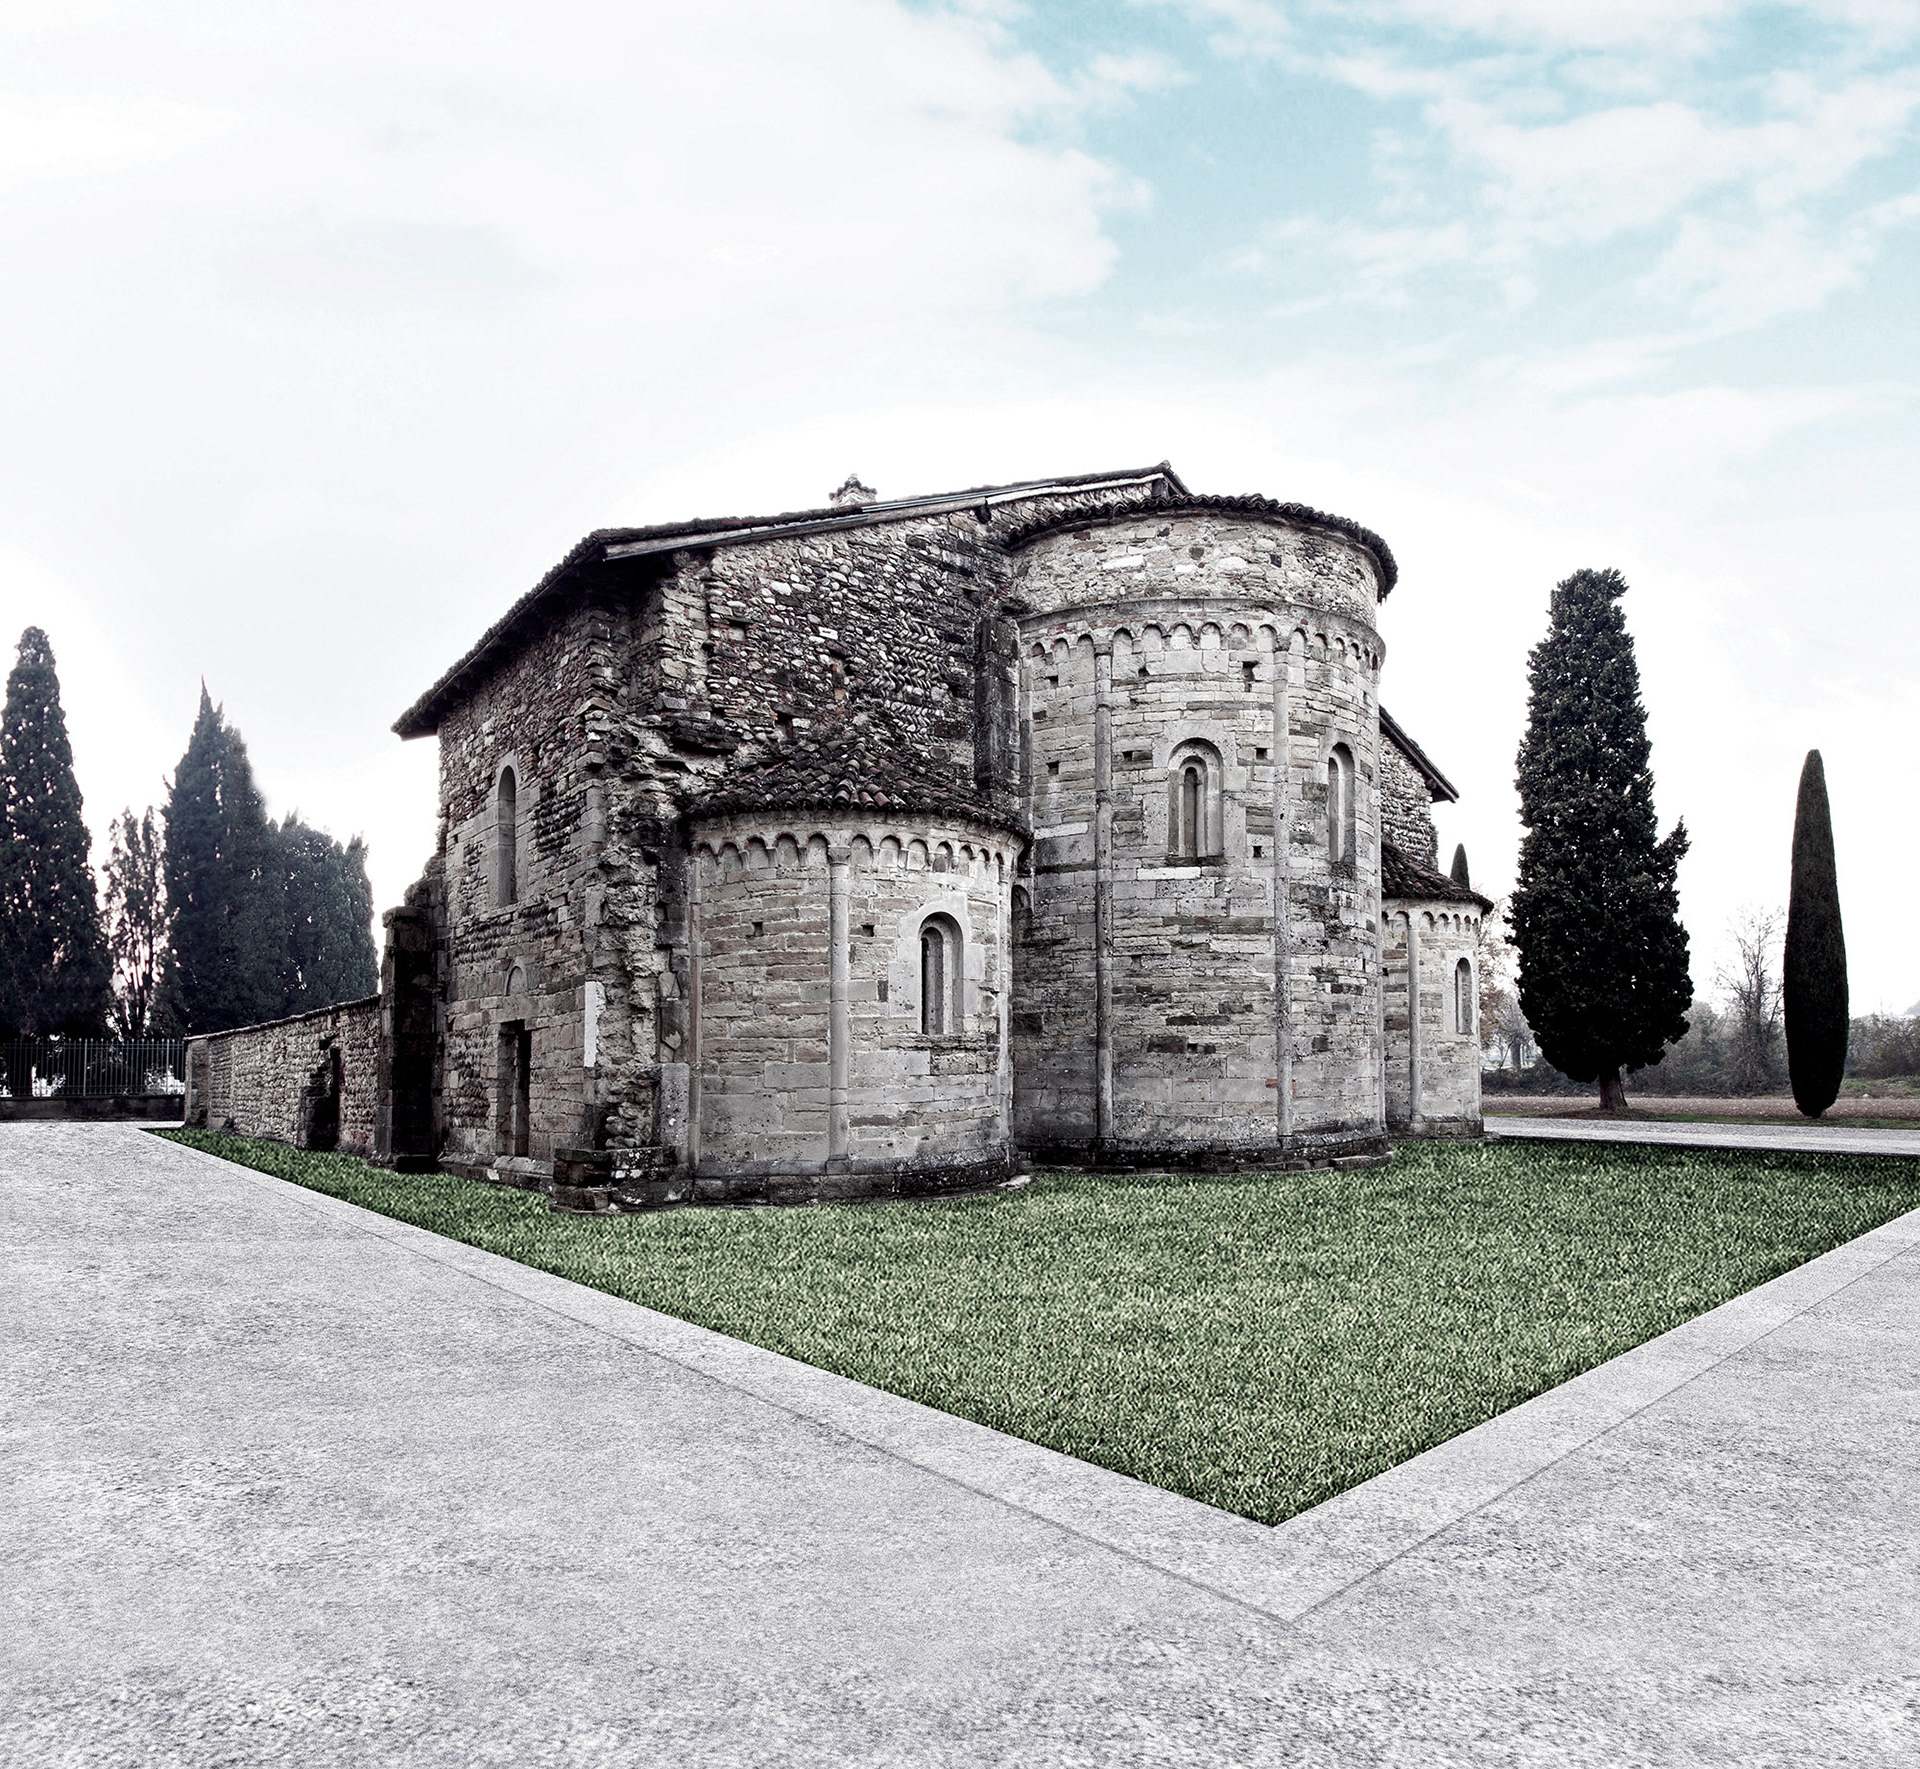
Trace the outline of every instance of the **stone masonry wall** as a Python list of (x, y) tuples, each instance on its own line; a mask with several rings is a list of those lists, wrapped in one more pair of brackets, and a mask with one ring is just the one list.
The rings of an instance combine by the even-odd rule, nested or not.
[[(953, 826), (909, 827), (893, 822), (827, 825), (738, 817), (703, 827), (698, 838), (697, 1081), (695, 1116), (699, 1196), (719, 1198), (834, 1194), (873, 1191), (872, 1175), (891, 1176), (901, 1190), (947, 1189), (1005, 1175), (1009, 1156), (1005, 925), (1013, 852), (1006, 838)], [(920, 936), (928, 917), (940, 917), (962, 936), (950, 1027), (945, 1032), (922, 1032)], [(836, 1011), (832, 897), (836, 867), (845, 893), (841, 1004)], [(843, 1117), (835, 1124), (833, 1059), (836, 1039), (844, 1041)]]
[[(604, 728), (621, 700), (621, 661), (631, 642), (629, 612), (605, 597), (584, 601), (531, 642), (512, 668), (482, 685), (440, 732), (448, 999), (444, 1019), (441, 1159), (456, 1171), (495, 1171), (501, 1159), (502, 1027), (525, 1026), (534, 1043), (529, 1178), (549, 1167), (555, 1146), (592, 1146), (600, 1100), (587, 1062), (589, 982), (615, 1007), (594, 1030), (594, 1058), (625, 1032), (624, 991), (606, 987), (618, 972), (602, 934), (595, 875), (604, 817)], [(498, 893), (498, 785), (504, 768), (516, 772), (516, 901), (503, 905)]]
[[(1375, 786), (1379, 639), (1371, 622), (1377, 584), (1371, 558), (1357, 546), (1268, 518), (1173, 512), (1047, 535), (1025, 551), (1011, 585), (1024, 614), (1023, 772), (1035, 845), (1020, 920), (1014, 1039), (1016, 1133), (1024, 1146), (1232, 1152), (1378, 1139), (1378, 816)], [(1207, 776), (1206, 838), (1194, 856), (1174, 852), (1173, 802), (1183, 763), (1198, 758)], [(1354, 770), (1350, 858), (1328, 861), (1327, 757), (1341, 744)], [(1286, 886), (1285, 973), (1278, 966), (1273, 905)], [(1276, 734), (1277, 674), (1284, 664), (1287, 730)], [(1289, 1039), (1277, 1044), (1282, 979), (1287, 987)]]
[[(690, 1029), (684, 812), (731, 773), (852, 702), (883, 705), (909, 740), (950, 761), (958, 783), (1010, 805), (1017, 760), (1013, 625), (996, 606), (1006, 562), (997, 537), (1011, 520), (1006, 509), (942, 513), (868, 528), (701, 546), (596, 569), (509, 661), (471, 688), (439, 724), (449, 978), (442, 1063), (442, 1158), (463, 1170), (499, 1171), (499, 1026), (524, 1022), (533, 1033), (535, 1078), (530, 1159), (515, 1179), (539, 1177), (558, 1146), (633, 1147), (684, 1139)], [(494, 798), (502, 766), (513, 764), (519, 781), (520, 902), (508, 910), (493, 902)], [(1097, 508), (1127, 493), (1091, 491), (1022, 502), (1021, 515)], [(525, 982), (511, 1000), (506, 989), (517, 965)]]
[(1426, 778), (1391, 738), (1382, 738), (1382, 763), (1383, 815), (1386, 839), (1406, 856), (1428, 866), (1436, 866), (1438, 838), (1431, 812), (1432, 793)]
[[(1419, 1134), (1477, 1136), (1481, 1134), (1480, 1045), (1476, 1027), (1479, 912), (1456, 903), (1424, 903), (1389, 901), (1386, 928), (1387, 1008), (1387, 1114), (1390, 1127)], [(1410, 963), (1418, 962), (1418, 1046), (1410, 1046), (1408, 1006)], [(1464, 1003), (1455, 978), (1459, 964), (1468, 966)]]
[[(696, 1071), (695, 969), (711, 1002), (726, 961), (695, 903), (687, 818), (729, 776), (848, 707), (883, 706), (907, 743), (951, 768), (956, 785), (1034, 822), (1037, 841), (1015, 905), (1010, 844), (1003, 911), (1022, 918), (1009, 1026), (1012, 1111), (1024, 1142), (1081, 1147), (1102, 1137), (1121, 1145), (1257, 1147), (1379, 1134), (1378, 847), (1382, 820), (1430, 858), (1431, 823), (1402, 778), (1406, 758), (1378, 756), (1378, 564), (1362, 545), (1313, 524), (1235, 510), (1105, 515), (1142, 495), (1136, 487), (1056, 494), (839, 530), (712, 541), (577, 568), (516, 648), (439, 716), (446, 956), (438, 1136), (445, 1165), (534, 1184), (563, 1149), (641, 1149), (684, 1160), (698, 1091), (702, 1158), (776, 1165), (813, 1147), (812, 1104), (796, 1089), (777, 1151), (751, 1157), (746, 1081)], [(943, 1148), (950, 1123), (906, 1083), (966, 1072), (964, 1054), (925, 1051), (925, 1077), (899, 1069), (848, 1134), (848, 1160), (892, 1162), (923, 1118)], [(1168, 825), (1171, 771), (1198, 753), (1208, 757), (1218, 850), (1175, 865)], [(529, 1155), (503, 1158), (502, 1029), (521, 1025), (533, 1038)], [(1355, 761), (1353, 859), (1327, 864), (1327, 752), (1342, 742)], [(518, 776), (518, 902), (496, 901), (496, 787), (507, 764)], [(910, 871), (903, 868), (866, 920), (908, 913)], [(804, 894), (791, 905), (796, 960), (818, 939)], [(810, 1050), (812, 1002), (794, 993), (790, 1037)], [(950, 1122), (987, 1123), (976, 1075)], [(1008, 533), (1074, 517), (1085, 521), (1006, 548)], [(1274, 708), (1283, 658), (1288, 728), (1276, 736)], [(1290, 909), (1276, 943), (1272, 907), (1283, 882)], [(1283, 994), (1291, 1004), (1287, 1038), (1275, 1038)], [(1093, 850), (1109, 844), (1104, 884)]]
[(337, 1149), (371, 1157), (380, 1113), (380, 998), (375, 996), (281, 1020), (188, 1040), (188, 1097), (183, 1103), (186, 1123), (203, 1128), (228, 1129), (297, 1146), (310, 1146), (310, 1091), (325, 1074), (333, 1052), (338, 1051), (341, 1078)]

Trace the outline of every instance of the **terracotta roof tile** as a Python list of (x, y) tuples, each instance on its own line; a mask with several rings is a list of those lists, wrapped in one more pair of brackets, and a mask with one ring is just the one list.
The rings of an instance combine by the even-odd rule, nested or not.
[(933, 761), (917, 755), (918, 744), (883, 714), (863, 709), (826, 722), (761, 763), (742, 770), (691, 807), (694, 818), (774, 810), (949, 817), (1000, 828), (1024, 837), (1027, 827), (1016, 814), (996, 808)]
[(1390, 842), (1381, 842), (1382, 870), (1382, 894), (1386, 899), (1472, 903), (1484, 913), (1492, 912), (1493, 904), (1489, 899), (1405, 854)]

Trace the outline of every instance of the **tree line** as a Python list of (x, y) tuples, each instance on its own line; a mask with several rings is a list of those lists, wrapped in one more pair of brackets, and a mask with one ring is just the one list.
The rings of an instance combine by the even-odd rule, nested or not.
[(203, 687), (195, 725), (161, 808), (128, 809), (111, 821), (103, 903), (97, 887), (51, 644), (43, 630), (29, 626), (20, 639), (0, 721), (0, 1036), (166, 1036), (218, 1031), (369, 995), (378, 979), (365, 844), (357, 837), (344, 846), (292, 813), (277, 823), (267, 816), (242, 739)]

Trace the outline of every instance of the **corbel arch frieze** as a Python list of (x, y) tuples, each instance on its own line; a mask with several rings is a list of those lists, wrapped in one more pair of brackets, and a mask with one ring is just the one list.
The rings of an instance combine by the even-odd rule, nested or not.
[(1153, 634), (1163, 649), (1177, 629), (1194, 649), (1281, 649), (1296, 634), (1310, 651), (1316, 644), (1376, 674), (1385, 660), (1385, 644), (1377, 630), (1359, 618), (1334, 610), (1285, 603), (1264, 606), (1236, 601), (1211, 602), (1193, 598), (1162, 598), (1074, 611), (1073, 620), (1041, 616), (1022, 625), (1020, 655), (1032, 670), (1081, 664), (1089, 655), (1112, 649), (1117, 663), (1128, 647), (1137, 653)]
[(797, 872), (843, 857), (859, 872), (906, 870), (950, 873), (958, 880), (987, 883), (1003, 880), (1018, 858), (1019, 843), (966, 834), (954, 825), (886, 820), (849, 824), (811, 820), (763, 821), (697, 830), (691, 838), (691, 851), (705, 882), (727, 882), (746, 874)]

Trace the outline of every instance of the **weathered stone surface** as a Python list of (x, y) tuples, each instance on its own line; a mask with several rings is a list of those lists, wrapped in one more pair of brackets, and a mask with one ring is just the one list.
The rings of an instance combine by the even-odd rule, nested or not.
[[(890, 504), (850, 501), (789, 517), (590, 536), (400, 723), (441, 741), (441, 844), (389, 938), (387, 1142), (427, 1139), (450, 1169), (550, 1189), (569, 1208), (906, 1194), (1004, 1181), (1024, 1148), (1124, 1164), (1303, 1166), (1384, 1158), (1386, 1129), (1477, 1130), (1479, 1080), (1438, 969), (1420, 971), (1418, 1065), (1407, 1037), (1408, 916), (1438, 916), (1423, 966), (1471, 956), (1473, 905), (1387, 902), (1382, 843), (1430, 867), (1437, 771), (1380, 711), (1376, 605), (1394, 581), (1386, 544), (1357, 525), (1265, 499), (1196, 499), (1167, 468)], [(945, 928), (956, 970), (939, 1024), (922, 1018), (922, 936)], [(397, 1104), (401, 1077), (431, 1070), (427, 1112)], [(286, 1108), (245, 1105), (246, 1126), (287, 1134)], [(225, 1062), (275, 1040), (266, 1029), (229, 1038)]]
[(381, 999), (376, 997), (190, 1041), (183, 1118), (192, 1127), (237, 1130), (303, 1147), (320, 1147), (373, 1156), (381, 1101)]

